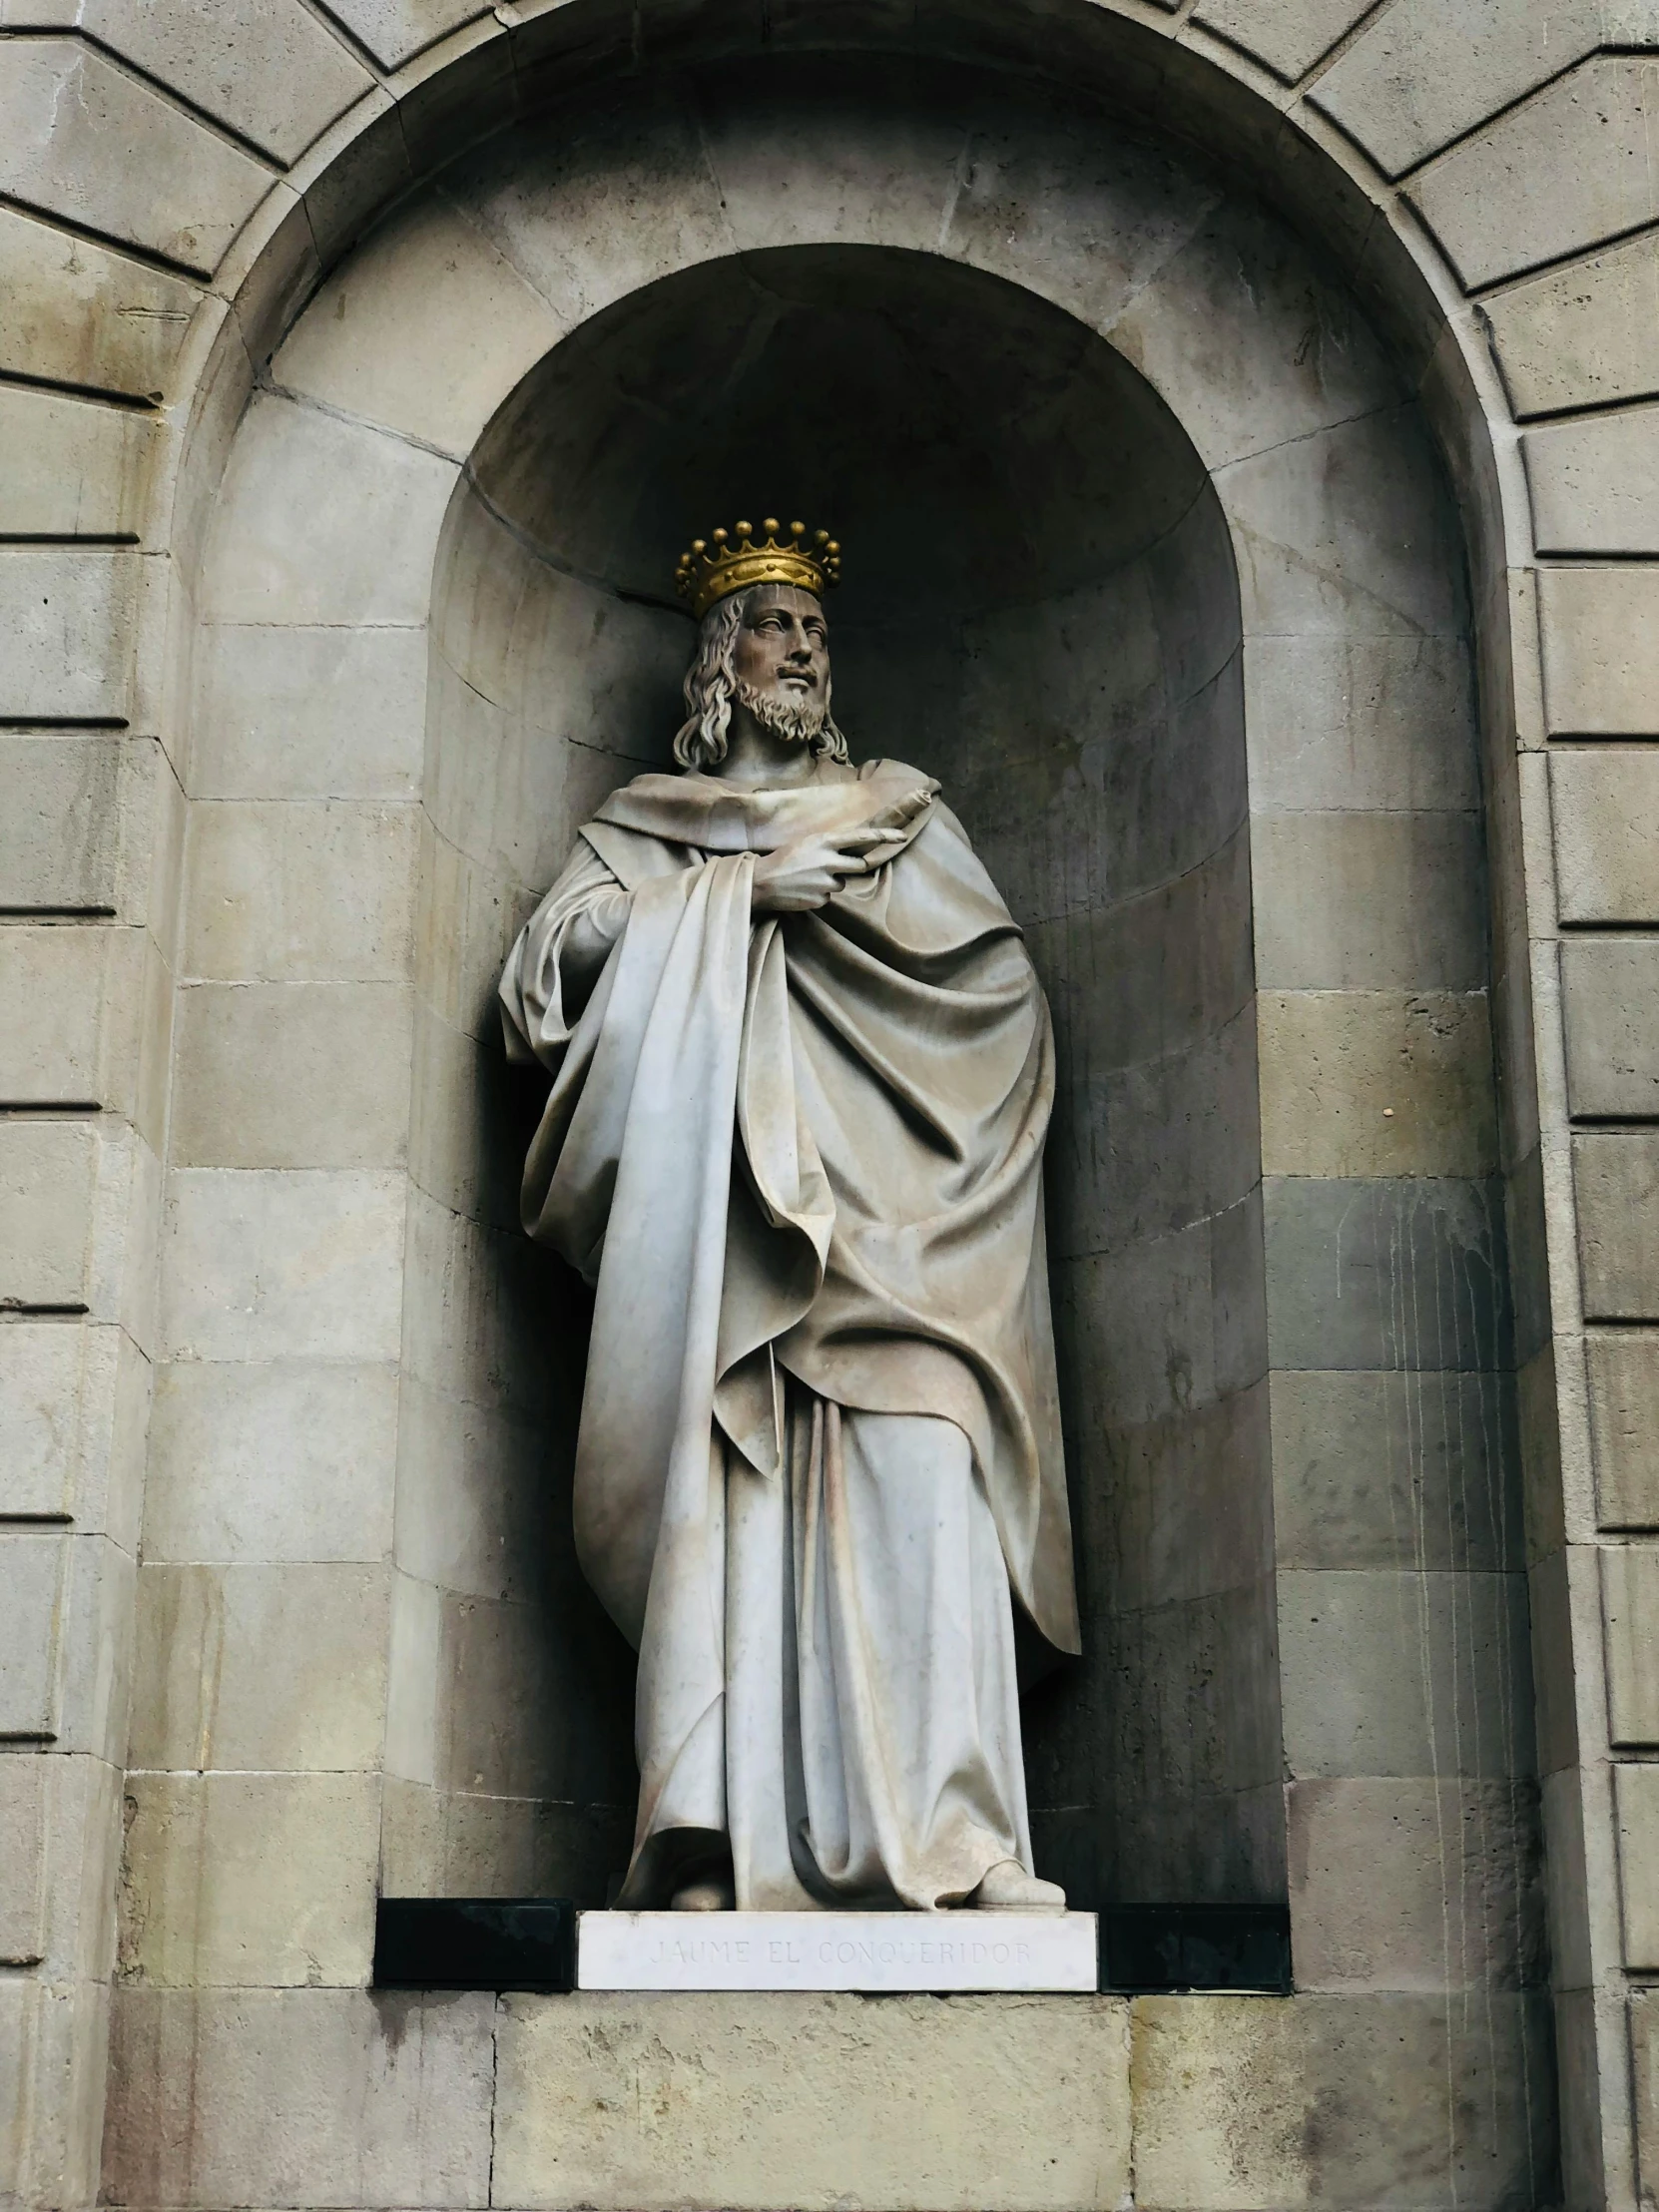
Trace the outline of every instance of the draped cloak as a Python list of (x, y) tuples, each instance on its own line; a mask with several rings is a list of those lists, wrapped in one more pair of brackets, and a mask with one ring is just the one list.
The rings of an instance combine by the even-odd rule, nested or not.
[[(784, 791), (756, 791), (698, 773), (641, 776), (603, 803), (512, 952), (501, 987), (509, 1055), (547, 1065), (554, 1084), (525, 1168), (523, 1226), (574, 1264), (597, 1292), (575, 1470), (575, 1533), (583, 1572), (639, 1654), (640, 1846), (672, 1815), (676, 1770), (720, 1723), (726, 1679), (719, 1447), (774, 1482), (784, 1477), (789, 1378), (837, 1407), (942, 1417), (966, 1434), (1017, 1602), (1050, 1645), (1074, 1653), (1078, 1634), (1042, 1223), (1041, 1156), (1055, 1086), (1049, 1014), (1018, 929), (932, 780), (896, 762), (871, 762)], [(821, 910), (752, 916), (754, 858), (814, 831), (885, 823), (895, 801), (922, 792), (930, 799)], [(571, 946), (583, 925), (613, 940), (584, 1003), (570, 987)]]

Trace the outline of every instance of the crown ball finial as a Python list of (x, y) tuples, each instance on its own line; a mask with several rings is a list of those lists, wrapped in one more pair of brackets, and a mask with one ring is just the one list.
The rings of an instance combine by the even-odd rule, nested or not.
[(791, 536), (799, 538), (806, 534), (806, 525), (800, 521), (791, 521), (790, 527)]
[(713, 541), (718, 545), (723, 545), (727, 542), (729, 533), (725, 528), (721, 527), (716, 529), (713, 533)]
[(693, 556), (700, 555), (705, 552), (707, 544), (706, 540), (699, 538), (694, 540), (691, 550)]
[(752, 534), (752, 524), (745, 520), (740, 520), (736, 526), (738, 537), (748, 539)]
[(781, 526), (777, 517), (768, 517), (763, 520), (763, 528), (769, 537), (775, 538)]

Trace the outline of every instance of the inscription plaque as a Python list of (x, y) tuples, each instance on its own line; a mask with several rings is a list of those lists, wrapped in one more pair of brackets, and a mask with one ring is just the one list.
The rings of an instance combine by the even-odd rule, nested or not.
[(1097, 1988), (1097, 1923), (1093, 1914), (899, 1913), (612, 1912), (579, 1916), (577, 1987), (587, 1989), (637, 1990), (1093, 1991)]

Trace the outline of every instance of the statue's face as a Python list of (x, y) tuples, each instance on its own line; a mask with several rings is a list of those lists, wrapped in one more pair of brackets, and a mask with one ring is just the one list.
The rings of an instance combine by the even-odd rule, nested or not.
[(829, 683), (828, 633), (823, 608), (815, 595), (799, 587), (779, 585), (759, 589), (745, 609), (733, 649), (732, 670), (740, 685), (756, 700), (772, 702), (787, 710), (823, 710)]

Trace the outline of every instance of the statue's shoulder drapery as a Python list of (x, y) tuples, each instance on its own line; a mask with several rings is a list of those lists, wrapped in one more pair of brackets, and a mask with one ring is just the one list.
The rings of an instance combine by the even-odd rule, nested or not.
[[(1052, 1645), (1075, 1651), (1078, 1639), (1043, 1238), (1040, 1167), (1054, 1084), (1049, 1013), (1018, 930), (956, 820), (935, 797), (826, 908), (782, 920), (750, 914), (754, 858), (815, 829), (865, 823), (932, 780), (892, 762), (787, 792), (749, 793), (706, 776), (643, 776), (611, 798), (584, 827), (572, 862), (519, 938), (502, 985), (509, 1040), (553, 1069), (554, 1087), (526, 1169), (524, 1226), (589, 1275), (598, 1294), (576, 1476), (578, 1540), (586, 1570), (621, 1627), (638, 1643), (666, 1585), (703, 1571), (689, 1555), (671, 1571), (664, 1544), (693, 1551), (712, 1423), (764, 1474), (780, 1463), (780, 1370), (848, 1408), (943, 1415), (965, 1430), (990, 1501), (1016, 1596)], [(571, 1007), (562, 953), (582, 915), (608, 903), (616, 940), (583, 1005)]]

